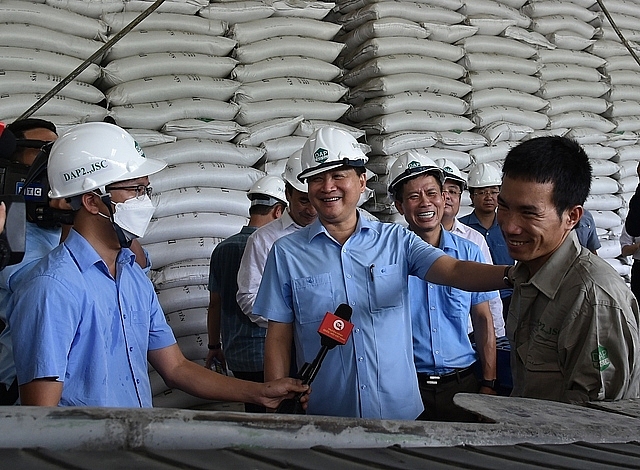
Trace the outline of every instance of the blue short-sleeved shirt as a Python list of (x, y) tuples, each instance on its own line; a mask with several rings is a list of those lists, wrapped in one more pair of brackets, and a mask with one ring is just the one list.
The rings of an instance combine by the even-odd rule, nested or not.
[(321, 347), (317, 330), (327, 311), (334, 312), (340, 303), (347, 303), (353, 310), (352, 322), (355, 328), (348, 342), (329, 351), (315, 381), (307, 410), (309, 414), (390, 419), (415, 419), (423, 409), (418, 387), (411, 343), (411, 322), (407, 281), (409, 275), (424, 277), (434, 261), (444, 254), (399, 225), (368, 221), (359, 216), (356, 230), (342, 246), (332, 239), (319, 221), (277, 241), (269, 254), (253, 311), (275, 322), (294, 323), (294, 336), (298, 365), (312, 361)]
[[(8, 266), (0, 272), (0, 319), (6, 323), (7, 313), (7, 307), (11, 294), (21, 285), (23, 280), (37, 263), (60, 243), (61, 229), (44, 229), (31, 222), (26, 222), (26, 240), (24, 258), (20, 263)], [(16, 376), (10, 330), (6, 326), (0, 335), (0, 382), (7, 387), (11, 385)]]
[(253, 322), (242, 311), (236, 300), (236, 296), (238, 289), (237, 274), (249, 236), (256, 231), (256, 227), (244, 226), (240, 232), (226, 239), (216, 246), (211, 256), (208, 288), (210, 292), (218, 293), (221, 298), (221, 304), (220, 325), (225, 359), (230, 370), (236, 372), (256, 372), (263, 371), (264, 345), (266, 330)]
[[(441, 375), (451, 372), (455, 369), (468, 367), (477, 360), (477, 355), (472, 347), (467, 333), (470, 310), (472, 306), (498, 297), (498, 292), (470, 292), (451, 287), (430, 283), (411, 275), (409, 281), (409, 291), (411, 304), (414, 355), (417, 372)], [(483, 262), (484, 258), (478, 246), (472, 242), (449, 232), (443, 229), (439, 248), (456, 259)]]
[(65, 242), (57, 247), (36, 266), (11, 298), (8, 318), (14, 345), (14, 355), (19, 385), (44, 377), (56, 377), (64, 383), (60, 405), (69, 406), (152, 407), (151, 391), (147, 370), (147, 352), (175, 344), (175, 338), (166, 321), (151, 283), (135, 260), (135, 255), (128, 249), (121, 249), (116, 260), (116, 280), (112, 278), (105, 263), (94, 249), (80, 234), (72, 230)]
[[(512, 265), (515, 263), (513, 259), (509, 254), (507, 246), (500, 228), (495, 217), (492, 225), (488, 230), (484, 228), (478, 219), (474, 211), (468, 215), (459, 219), (462, 223), (474, 229), (483, 235), (489, 247), (494, 264), (499, 265)], [(500, 295), (502, 298), (507, 297), (512, 295), (513, 289), (500, 289)]]
[(601, 248), (601, 243), (597, 235), (596, 224), (592, 215), (588, 210), (584, 210), (584, 212), (578, 223), (574, 228), (578, 237), (580, 244), (593, 252)]

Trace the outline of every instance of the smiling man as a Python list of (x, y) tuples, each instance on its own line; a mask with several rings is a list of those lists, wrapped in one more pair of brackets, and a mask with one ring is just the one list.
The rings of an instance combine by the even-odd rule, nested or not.
[(297, 178), (307, 183), (309, 201), (317, 209), (318, 219), (305, 227), (276, 241), (269, 253), (253, 312), (269, 319), (265, 344), (265, 380), (286, 377), (290, 369), (292, 340), (295, 346), (297, 364), (311, 363), (320, 347), (318, 328), (327, 312), (333, 312), (344, 302), (352, 308), (353, 333), (345, 345), (329, 351), (313, 385), (314, 390), (309, 399), (309, 413), (338, 416), (395, 419), (415, 419), (423, 410), (413, 357), (408, 286), (408, 275), (470, 291), (494, 290), (502, 286), (506, 266), (495, 266), (469, 261), (462, 261), (446, 255), (400, 225), (367, 220), (357, 211), (357, 203), (366, 186), (365, 164), (368, 158), (353, 136), (337, 128), (323, 126), (311, 135), (303, 147), (301, 157), (302, 169)]
[(511, 345), (514, 389), (511, 395), (576, 403), (598, 400), (612, 400), (638, 397), (640, 388), (640, 347), (638, 303), (620, 277), (609, 264), (581, 246), (573, 229), (583, 214), (583, 204), (589, 192), (591, 179), (591, 168), (585, 151), (574, 141), (559, 137), (544, 137), (527, 141), (510, 150), (503, 167), (503, 183), (499, 197), (498, 220), (510, 254), (518, 263), (509, 276), (514, 284), (514, 292), (507, 320), (507, 332)]

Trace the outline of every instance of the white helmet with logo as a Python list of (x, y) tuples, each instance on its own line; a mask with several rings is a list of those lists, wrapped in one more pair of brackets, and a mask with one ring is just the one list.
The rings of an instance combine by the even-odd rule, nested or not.
[(166, 163), (156, 159), (148, 159), (130, 134), (116, 125), (102, 122), (93, 122), (76, 125), (56, 140), (51, 149), (47, 168), (50, 187), (49, 197), (54, 198), (72, 197), (98, 189), (105, 193), (105, 186), (118, 181), (138, 178), (156, 173), (166, 167)]
[(494, 165), (490, 163), (480, 163), (473, 166), (470, 170), (468, 176), (468, 184), (469, 188), (480, 188), (494, 186), (501, 186), (502, 182), (502, 178), (501, 171)]
[(467, 186), (467, 182), (465, 178), (457, 166), (453, 162), (445, 158), (435, 159), (435, 163), (443, 170), (445, 176), (445, 180), (448, 179), (452, 180), (459, 184), (461, 188), (461, 190), (465, 190)]
[(338, 168), (345, 165), (355, 167), (364, 167), (368, 159), (362, 148), (353, 135), (341, 129), (327, 126), (318, 129), (311, 134), (302, 148), (301, 154), (302, 172), (296, 176), (301, 181), (326, 171)]
[(422, 174), (429, 173), (439, 179), (441, 183), (444, 181), (444, 175), (442, 171), (432, 159), (413, 149), (405, 152), (398, 157), (392, 165), (389, 171), (389, 192), (393, 194), (398, 184)]
[(255, 182), (247, 193), (247, 197), (252, 201), (250, 205), (261, 205), (272, 206), (277, 203), (287, 204), (285, 193), (285, 186), (284, 181), (280, 177), (273, 175), (266, 175)]
[(308, 191), (307, 184), (302, 182), (296, 177), (301, 173), (302, 169), (301, 154), (302, 150), (300, 149), (293, 153), (287, 160), (284, 172), (282, 173), (282, 177), (286, 183), (289, 183), (292, 187), (301, 192), (306, 194)]

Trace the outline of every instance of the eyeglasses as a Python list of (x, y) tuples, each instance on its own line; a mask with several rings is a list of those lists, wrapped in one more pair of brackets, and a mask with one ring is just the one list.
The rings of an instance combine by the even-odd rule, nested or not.
[(143, 185), (136, 185), (134, 186), (129, 186), (109, 187), (105, 188), (109, 191), (114, 190), (119, 190), (134, 191), (136, 194), (136, 198), (140, 200), (144, 198), (145, 195), (151, 198), (152, 192), (152, 187)]
[(457, 190), (451, 189), (446, 189), (442, 191), (452, 197), (460, 197), (461, 193), (462, 192)]
[(499, 190), (474, 190), (473, 195), (476, 195), (482, 197), (489, 195), (493, 197), (497, 196), (500, 192)]

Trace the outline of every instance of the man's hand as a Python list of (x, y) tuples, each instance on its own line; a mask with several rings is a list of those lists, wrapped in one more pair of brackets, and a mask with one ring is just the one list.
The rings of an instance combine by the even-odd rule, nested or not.
[(309, 385), (303, 385), (299, 379), (285, 378), (279, 379), (264, 383), (260, 399), (260, 404), (268, 408), (275, 409), (284, 398), (292, 398), (299, 393), (305, 393), (299, 398), (304, 410), (307, 408), (307, 404), (311, 390)]
[(206, 368), (210, 369), (213, 362), (214, 358), (218, 360), (222, 365), (225, 370), (227, 367), (225, 357), (222, 348), (214, 350), (209, 350), (208, 353), (205, 364)]

